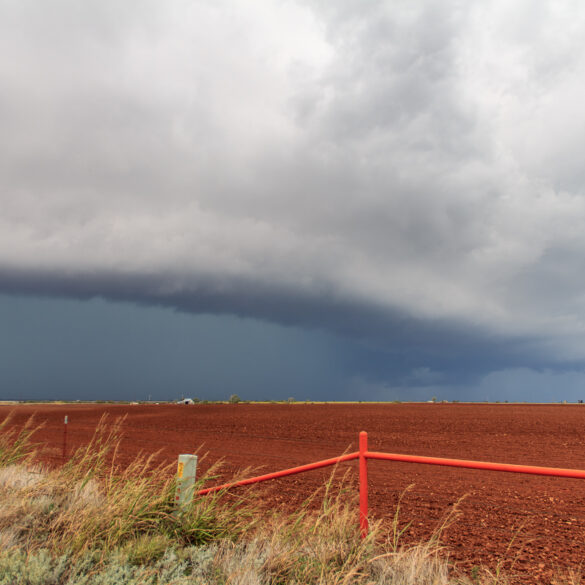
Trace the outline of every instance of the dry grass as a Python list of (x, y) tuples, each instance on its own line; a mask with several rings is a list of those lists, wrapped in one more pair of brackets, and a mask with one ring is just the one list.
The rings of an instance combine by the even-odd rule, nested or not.
[(32, 436), (40, 427), (40, 425), (35, 425), (34, 417), (29, 418), (23, 426), (17, 430), (12, 426), (13, 418), (12, 412), (0, 422), (0, 468), (29, 460), (36, 454), (36, 446), (31, 440)]
[[(121, 467), (116, 464), (116, 455), (119, 445), (119, 422), (111, 425), (103, 418), (90, 444), (78, 450), (64, 466), (52, 470), (11, 465), (0, 467), (0, 497), (6, 504), (0, 508), (0, 535), (4, 542), (32, 551), (44, 548), (56, 554), (77, 554), (98, 550), (105, 555), (121, 547), (131, 548), (133, 543), (143, 550), (145, 541), (152, 540), (158, 554), (165, 546), (199, 544), (222, 538), (234, 538), (252, 523), (255, 507), (251, 502), (247, 505), (231, 505), (224, 501), (223, 494), (195, 500), (183, 513), (177, 515), (174, 503), (175, 483), (173, 465), (154, 465), (152, 456), (139, 456), (130, 465)], [(5, 461), (11, 462), (18, 458), (10, 455), (9, 442), (5, 440)], [(22, 452), (22, 442), (17, 435), (11, 437), (15, 449)], [(23, 432), (28, 433), (28, 425)]]

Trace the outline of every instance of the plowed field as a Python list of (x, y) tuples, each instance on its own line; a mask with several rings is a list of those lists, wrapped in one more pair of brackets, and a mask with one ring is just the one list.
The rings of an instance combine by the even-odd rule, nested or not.
[[(68, 414), (68, 450), (89, 440), (102, 413), (108, 412), (111, 420), (127, 414), (123, 429), (123, 457), (130, 459), (139, 451), (152, 452), (161, 449), (160, 458), (173, 462), (179, 453), (209, 452), (201, 468), (223, 457), (226, 477), (248, 465), (263, 473), (295, 466), (357, 450), (358, 431), (368, 430), (370, 450), (442, 457), (585, 469), (585, 405), (399, 404), (228, 404), (187, 406), (171, 405), (34, 405), (0, 406), (0, 418), (14, 410), (16, 424), (35, 412), (37, 421), (46, 423), (36, 438), (45, 444), (44, 458), (55, 463), (60, 462), (63, 439), (63, 416)], [(400, 513), (401, 525), (411, 522), (403, 538), (412, 542), (429, 536), (456, 502), (466, 496), (460, 506), (461, 516), (442, 536), (450, 556), (467, 569), (480, 564), (495, 569), (499, 561), (522, 582), (542, 582), (557, 568), (577, 568), (585, 558), (585, 480), (562, 479), (379, 461), (369, 461), (370, 512), (373, 517), (392, 519), (400, 493), (415, 484), (404, 496)], [(267, 496), (275, 505), (294, 506), (322, 484), (325, 473), (316, 471), (273, 482)], [(355, 461), (341, 467), (357, 470)]]

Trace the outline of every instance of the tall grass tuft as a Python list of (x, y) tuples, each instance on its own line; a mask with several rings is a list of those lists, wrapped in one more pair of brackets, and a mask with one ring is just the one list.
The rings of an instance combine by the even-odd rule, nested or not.
[[(47, 549), (55, 554), (83, 555), (90, 550), (103, 556), (120, 549), (142, 562), (161, 556), (168, 547), (195, 545), (221, 539), (235, 539), (248, 527), (254, 524), (256, 504), (252, 501), (229, 503), (221, 492), (211, 497), (194, 499), (186, 509), (178, 514), (174, 501), (175, 488), (174, 465), (155, 464), (156, 454), (138, 456), (128, 465), (118, 465), (121, 420), (111, 424), (103, 417), (89, 445), (77, 450), (66, 464), (56, 469), (37, 472), (33, 483), (26, 478), (32, 472), (24, 468), (12, 469), (12, 479), (0, 480), (0, 498), (8, 503), (0, 508), (0, 541), (32, 550)], [(5, 461), (16, 461), (15, 449)], [(18, 452), (27, 453), (24, 439)]]
[(32, 436), (42, 425), (35, 425), (34, 417), (30, 417), (19, 429), (10, 427), (13, 419), (13, 414), (9, 413), (0, 423), (0, 468), (22, 462), (31, 458), (36, 453), (36, 447), (31, 440)]

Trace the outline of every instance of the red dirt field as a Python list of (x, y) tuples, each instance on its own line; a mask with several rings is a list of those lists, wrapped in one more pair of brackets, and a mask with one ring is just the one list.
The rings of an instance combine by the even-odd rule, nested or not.
[[(0, 406), (0, 420), (12, 410), (17, 425), (35, 412), (36, 420), (46, 425), (35, 437), (45, 445), (44, 459), (60, 463), (63, 438), (63, 416), (68, 414), (68, 449), (88, 442), (102, 413), (108, 412), (111, 420), (127, 414), (123, 429), (123, 457), (129, 460), (139, 452), (161, 451), (162, 460), (175, 461), (179, 453), (209, 452), (199, 469), (203, 472), (214, 460), (225, 459), (225, 476), (252, 465), (259, 474), (308, 463), (357, 450), (359, 430), (369, 431), (369, 450), (432, 456), (581, 469), (585, 469), (585, 405), (430, 404), (297, 404), (175, 405), (34, 405)], [(544, 477), (369, 460), (370, 516), (391, 520), (400, 494), (411, 484), (415, 486), (404, 495), (400, 513), (401, 525), (412, 522), (405, 532), (404, 542), (413, 542), (429, 536), (459, 498), (465, 495), (459, 519), (445, 531), (442, 541), (451, 558), (466, 571), (479, 564), (494, 570), (498, 563), (519, 582), (544, 583), (554, 570), (577, 569), (585, 558), (585, 481)], [(266, 496), (273, 503), (293, 507), (320, 486), (331, 468), (274, 481)], [(357, 487), (357, 463), (352, 462), (339, 467), (354, 469)]]

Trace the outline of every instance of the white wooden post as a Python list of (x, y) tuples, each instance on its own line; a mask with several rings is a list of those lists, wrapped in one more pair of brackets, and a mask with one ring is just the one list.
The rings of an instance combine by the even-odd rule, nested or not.
[(183, 508), (192, 500), (196, 476), (197, 461), (198, 459), (196, 455), (188, 454), (182, 454), (178, 456), (177, 482), (175, 498), (175, 502), (178, 508)]

